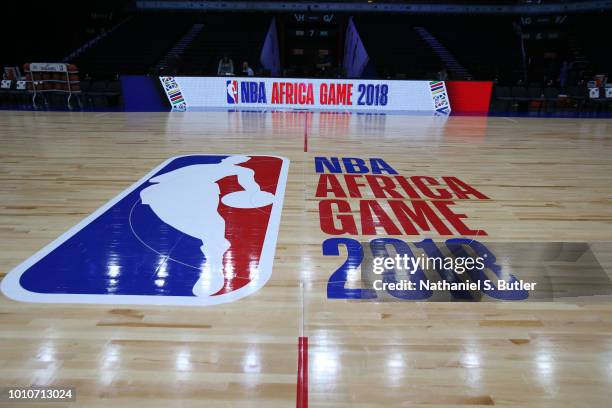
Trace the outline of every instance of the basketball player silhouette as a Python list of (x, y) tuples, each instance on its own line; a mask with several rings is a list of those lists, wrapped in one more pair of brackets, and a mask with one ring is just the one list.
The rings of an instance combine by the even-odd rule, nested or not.
[(227, 86), (227, 91), (228, 93), (231, 97), (233, 101), (233, 103), (237, 103), (238, 102), (237, 98), (238, 92), (237, 94), (237, 90), (234, 86), (234, 85), (233, 81), (230, 81)]
[(217, 182), (226, 177), (236, 175), (239, 183), (246, 191), (225, 195), (232, 200), (223, 201), (228, 205), (239, 208), (253, 208), (272, 203), (273, 195), (262, 191), (254, 178), (254, 170), (237, 165), (250, 160), (249, 156), (230, 156), (215, 164), (200, 164), (188, 166), (153, 177), (148, 181), (154, 184), (142, 190), (140, 195), (142, 203), (149, 206), (163, 222), (188, 235), (201, 240), (203, 244), (200, 248), (206, 259), (206, 266), (193, 288), (194, 296), (208, 296), (216, 293), (224, 286), (224, 277), (223, 256), (230, 246), (230, 242), (225, 237), (226, 230), (224, 218), (219, 214), (220, 190)]

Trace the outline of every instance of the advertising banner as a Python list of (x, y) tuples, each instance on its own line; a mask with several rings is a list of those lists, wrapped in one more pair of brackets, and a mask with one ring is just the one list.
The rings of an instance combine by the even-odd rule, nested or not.
[(333, 111), (427, 111), (448, 114), (451, 108), (445, 85), (443, 81), (406, 81), (334, 79), (278, 78), (214, 77), (160, 77), (161, 83), (173, 110), (181, 111), (211, 108), (280, 109), (326, 110)]

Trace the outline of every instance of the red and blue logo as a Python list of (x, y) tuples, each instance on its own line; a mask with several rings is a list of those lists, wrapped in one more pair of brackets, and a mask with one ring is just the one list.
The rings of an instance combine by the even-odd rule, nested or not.
[(227, 83), (226, 84), (227, 102), (230, 104), (239, 104), (239, 100), (238, 81), (234, 80), (229, 80), (225, 82)]
[(219, 155), (189, 155), (170, 159), (153, 170), (149, 174), (13, 270), (2, 280), (2, 291), (10, 298), (22, 301), (58, 303), (142, 304), (202, 306), (230, 302), (255, 293), (265, 285), (271, 275), (289, 163), (287, 159), (273, 156)]

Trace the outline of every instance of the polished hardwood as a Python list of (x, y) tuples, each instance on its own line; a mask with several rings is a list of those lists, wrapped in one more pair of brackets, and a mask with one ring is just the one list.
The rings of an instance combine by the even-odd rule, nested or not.
[[(193, 153), (273, 154), (288, 157), (291, 162), (272, 278), (260, 292), (233, 303), (202, 308), (182, 307), (21, 304), (0, 295), (0, 386), (76, 386), (78, 402), (53, 406), (82, 407), (287, 407), (295, 405), (298, 336), (309, 337), (309, 394), (311, 407), (503, 406), (514, 407), (609, 407), (612, 385), (612, 299), (606, 296), (553, 302), (383, 303), (326, 299), (326, 281), (342, 260), (321, 255), (321, 242), (328, 237), (319, 227), (314, 156), (382, 157), (404, 175), (457, 176), (483, 191), (491, 200), (459, 202), (458, 207), (476, 227), (487, 230), (491, 242), (590, 242), (603, 269), (612, 277), (612, 181), (612, 122), (608, 120), (459, 117), (240, 112), (112, 113), (12, 112), (0, 112), (0, 277), (171, 156)], [(304, 152), (305, 126), (308, 134), (308, 152)]]

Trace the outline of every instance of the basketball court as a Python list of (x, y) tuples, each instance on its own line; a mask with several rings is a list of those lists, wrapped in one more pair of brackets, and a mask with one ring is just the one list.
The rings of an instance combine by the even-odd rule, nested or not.
[[(81, 301), (62, 296), (61, 282), (46, 272), (37, 279), (55, 289), (53, 301), (41, 300), (33, 289), (19, 302), (4, 282), (0, 305), (0, 379), (9, 386), (73, 387), (77, 400), (52, 406), (81, 407), (430, 407), (495, 405), (509, 407), (607, 407), (612, 383), (612, 251), (612, 155), (612, 125), (609, 120), (292, 112), (219, 111), (182, 113), (0, 112), (0, 208), (1, 276), (5, 281), (13, 269), (121, 194), (172, 158), (239, 155), (264, 167), (276, 163), (276, 187), (254, 178), (278, 200), (271, 207), (278, 208), (278, 230), (270, 257), (268, 280), (240, 298), (204, 305), (122, 301)], [(502, 299), (484, 295), (477, 301), (428, 301), (427, 296), (388, 298), (365, 296), (359, 274), (361, 260), (354, 247), (384, 237), (412, 244), (431, 237), (436, 244), (462, 235), (511, 255), (496, 257), (518, 280), (548, 276), (552, 298)], [(412, 234), (389, 201), (395, 193), (374, 194), (363, 178), (347, 188), (348, 173), (404, 176), (415, 189), (394, 190), (405, 203), (420, 201), (434, 210), (449, 231), (415, 224)], [(120, 245), (111, 240), (105, 255), (109, 273), (105, 295), (127, 284)], [(255, 232), (237, 229), (224, 259), (225, 268), (240, 268), (237, 246)], [(77, 243), (70, 260), (92, 260), (91, 248)], [(127, 218), (119, 217), (94, 232), (101, 236), (116, 228), (121, 232)], [(148, 277), (161, 288), (173, 269)], [(458, 179), (452, 198), (444, 197), (438, 189)], [(341, 187), (320, 176), (336, 171)], [(130, 230), (141, 237), (150, 225), (149, 221)], [(452, 200), (452, 213), (444, 212), (438, 202)], [(554, 256), (528, 257), (560, 247)], [(38, 406), (42, 403), (3, 403), (9, 406)], [(141, 276), (128, 284), (138, 288), (145, 279)], [(248, 284), (264, 271), (256, 266)], [(281, 187), (284, 169), (287, 173), (283, 196)]]

